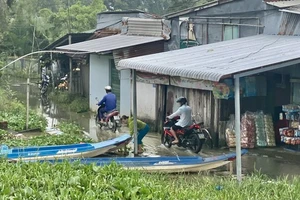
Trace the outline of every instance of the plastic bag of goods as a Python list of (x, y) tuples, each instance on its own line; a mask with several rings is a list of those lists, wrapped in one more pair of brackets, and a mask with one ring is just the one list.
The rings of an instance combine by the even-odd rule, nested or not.
[(285, 128), (279, 128), (279, 130), (280, 136), (284, 136), (284, 131), (290, 129), (287, 127), (283, 127)]
[(260, 112), (255, 113), (255, 119), (256, 135), (256, 145), (260, 147), (264, 147), (268, 145), (267, 144), (265, 128), (264, 114), (261, 110)]
[(235, 122), (234, 115), (230, 115), (229, 121), (227, 122), (226, 129), (226, 140), (228, 147), (234, 147), (236, 146), (236, 142), (235, 129), (234, 131), (235, 127)]
[(241, 124), (241, 144), (242, 148), (254, 148), (255, 144), (255, 135), (256, 131), (255, 126), (255, 117), (254, 113), (250, 112), (246, 112), (242, 117)]
[(276, 146), (275, 137), (275, 133), (274, 129), (273, 120), (271, 115), (265, 115), (264, 118), (265, 125), (266, 139), (268, 146)]

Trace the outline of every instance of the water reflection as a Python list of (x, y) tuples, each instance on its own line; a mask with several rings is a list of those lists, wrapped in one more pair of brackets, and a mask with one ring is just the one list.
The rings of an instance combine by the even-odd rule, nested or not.
[[(103, 131), (98, 127), (96, 126), (93, 113), (76, 113), (72, 112), (67, 108), (52, 102), (46, 97), (40, 98), (40, 92), (37, 86), (30, 86), (30, 107), (36, 110), (45, 116), (48, 121), (48, 126), (53, 127), (61, 121), (65, 120), (77, 122), (84, 129), (86, 134), (96, 141), (102, 141), (117, 136), (122, 133), (113, 133), (110, 131)], [(251, 173), (257, 170), (272, 177), (288, 175), (300, 175), (300, 171), (299, 168), (300, 162), (297, 155), (290, 159), (286, 158), (284, 159), (276, 158), (276, 151), (272, 157), (264, 157), (258, 154), (254, 155), (249, 154), (242, 157), (243, 173)], [(162, 145), (160, 141), (160, 135), (154, 133), (150, 133), (144, 138), (144, 142), (147, 154), (153, 156), (157, 155), (174, 156), (197, 156), (190, 151), (182, 148), (174, 147), (169, 149)], [(11, 85), (11, 88), (16, 92), (17, 98), (26, 103), (26, 84), (23, 83)], [(204, 157), (218, 155), (225, 153), (230, 153), (230, 151), (221, 149), (215, 150), (205, 149), (199, 154)], [(123, 132), (128, 132), (127, 128), (122, 128)], [(133, 147), (133, 143), (129, 144)]]

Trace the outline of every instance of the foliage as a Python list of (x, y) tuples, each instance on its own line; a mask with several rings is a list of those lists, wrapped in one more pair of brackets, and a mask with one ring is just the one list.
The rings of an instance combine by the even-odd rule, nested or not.
[(11, 9), (3, 9), (5, 5), (2, 6), (4, 0), (0, 0), (0, 15), (1, 19), (0, 44), (0, 53), (6, 53), (7, 55), (18, 56), (26, 54), (30, 52), (42, 49), (50, 43), (62, 36), (70, 32), (81, 32), (96, 28), (96, 13), (106, 10), (106, 8), (102, 0), (70, 0), (66, 1), (52, 0), (19, 0), (11, 4)]
[(2, 132), (0, 129), (0, 140), (1, 144), (4, 144), (10, 147), (31, 146), (36, 146), (55, 145), (59, 145), (74, 144), (82, 142), (86, 143), (90, 143), (94, 141), (84, 135), (83, 134), (82, 129), (77, 125), (73, 123), (69, 123), (63, 122), (58, 125), (58, 126), (63, 133), (64, 134), (58, 135), (51, 135), (45, 134), (37, 136), (35, 136), (27, 138), (18, 138), (11, 134), (7, 132), (2, 130)]
[(65, 107), (69, 107), (71, 111), (76, 112), (85, 112), (89, 111), (89, 103), (87, 98), (80, 96), (82, 95), (71, 94), (67, 92), (63, 91), (57, 91), (55, 92), (50, 94), (49, 97), (52, 100), (57, 102), (58, 103), (65, 105)]
[[(26, 109), (24, 105), (15, 98), (14, 93), (13, 93), (7, 88), (6, 90), (0, 89), (0, 121), (7, 121), (9, 129), (11, 129), (17, 131), (25, 130), (26, 126)], [(30, 111), (29, 114), (28, 128), (33, 129), (38, 128), (44, 130), (47, 124), (47, 123), (45, 118), (37, 114), (36, 112)]]
[(58, 124), (58, 128), (63, 132), (65, 133), (63, 134), (76, 135), (81, 135), (83, 134), (82, 129), (81, 127), (74, 123), (72, 123), (62, 122)]
[(74, 101), (73, 100), (71, 104), (70, 105), (70, 109), (71, 111), (79, 113), (80, 112), (85, 112), (89, 111), (89, 106), (88, 99), (83, 97), (76, 97)]
[(178, 175), (174, 176), (159, 174), (147, 174), (134, 170), (127, 170), (114, 163), (108, 166), (100, 167), (93, 165), (84, 165), (77, 163), (71, 164), (67, 162), (52, 164), (46, 162), (42, 163), (38, 162), (34, 163), (17, 163), (15, 164), (1, 161), (0, 167), (1, 189), (1, 199), (83, 199), (87, 200), (98, 199), (155, 199), (159, 200), (170, 199), (182, 200), (189, 199), (222, 199), (226, 200), (251, 199), (261, 200), (266, 199), (299, 199), (300, 195), (298, 191), (300, 184), (299, 178), (294, 178), (290, 183), (287, 179), (271, 180), (261, 176), (254, 175), (246, 178), (242, 184), (238, 186), (236, 180), (229, 177), (224, 177), (188, 176)]
[(9, 136), (2, 140), (0, 140), (2, 144), (4, 144), (10, 147), (16, 147), (35, 146), (58, 145), (63, 145), (81, 143), (79, 142), (89, 143), (93, 142), (93, 140), (84, 136), (84, 135), (73, 135), (68, 134), (54, 135), (50, 135), (46, 134), (48, 135), (42, 135), (36, 136), (29, 138), (9, 138)]

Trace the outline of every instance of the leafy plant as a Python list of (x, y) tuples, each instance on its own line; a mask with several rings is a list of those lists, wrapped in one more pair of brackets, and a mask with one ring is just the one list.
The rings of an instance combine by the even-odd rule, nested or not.
[(67, 92), (56, 91), (56, 92), (51, 93), (49, 97), (52, 100), (58, 103), (65, 105), (65, 106), (70, 108), (71, 111), (76, 112), (85, 112), (89, 111), (89, 104), (88, 99), (79, 95), (73, 94), (71, 94)]
[[(17, 131), (25, 130), (26, 128), (26, 110), (25, 105), (24, 105), (16, 99), (14, 93), (8, 88), (4, 90), (0, 88), (0, 121), (7, 121), (9, 129), (11, 129)], [(29, 114), (28, 128), (31, 129), (35, 129), (35, 128), (39, 129), (44, 130), (47, 124), (47, 122), (45, 118), (39, 115), (35, 112), (31, 110)]]
[(56, 145), (63, 145), (81, 143), (79, 142), (89, 143), (93, 142), (93, 140), (82, 135), (76, 135), (62, 134), (60, 135), (44, 135), (36, 136), (29, 138), (24, 138), (26, 139), (20, 138), (9, 138), (1, 140), (0, 140), (2, 144), (4, 144), (10, 147), (18, 147), (33, 146), (37, 146)]
[(274, 180), (258, 175), (254, 175), (246, 177), (240, 186), (237, 184), (236, 180), (230, 177), (220, 177), (197, 175), (192, 175), (188, 176), (184, 175), (146, 174), (136, 170), (128, 170), (115, 163), (103, 167), (99, 167), (94, 165), (83, 165), (78, 162), (73, 164), (66, 162), (51, 164), (47, 162), (25, 163), (20, 162), (15, 164), (9, 163), (2, 160), (0, 163), (0, 184), (1, 190), (0, 199), (84, 199), (88, 200), (97, 199), (120, 199), (124, 200), (139, 199), (153, 199), (157, 200), (174, 199), (178, 200), (195, 199), (206, 199), (210, 200), (219, 199), (229, 200), (248, 199), (262, 200), (267, 199), (299, 199), (300, 195), (298, 191), (300, 184), (300, 179), (297, 177), (291, 180), (284, 178)]
[(71, 104), (70, 105), (70, 110), (74, 112), (85, 112), (89, 111), (89, 106), (88, 99), (83, 97), (76, 97), (74, 101), (73, 100)]

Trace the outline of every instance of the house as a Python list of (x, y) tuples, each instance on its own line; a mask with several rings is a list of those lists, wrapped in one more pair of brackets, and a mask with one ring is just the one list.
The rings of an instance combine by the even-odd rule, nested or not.
[(238, 38), (251, 36), (264, 33), (265, 34), (296, 35), (300, 34), (298, 25), (299, 17), (299, 0), (284, 1), (276, 0), (253, 0), (249, 1), (245, 0), (216, 0), (204, 5), (191, 8), (174, 13), (171, 13), (165, 16), (167, 19), (171, 20), (172, 28), (171, 40), (168, 43), (168, 49), (171, 50), (178, 49), (187, 45), (182, 45), (183, 42), (189, 41), (191, 46), (208, 44)]
[[(123, 17), (122, 22), (121, 33), (119, 34), (72, 44), (58, 47), (55, 49), (71, 52), (88, 55), (87, 60), (88, 65), (86, 67), (89, 71), (89, 95), (90, 109), (95, 111), (97, 108), (95, 98), (101, 98), (105, 95), (104, 87), (111, 84), (113, 92), (116, 94), (118, 101), (118, 108), (122, 115), (130, 115), (131, 101), (131, 70), (124, 70), (120, 72), (116, 69), (116, 66), (121, 59), (128, 58), (162, 52), (164, 51), (165, 40), (169, 40), (169, 26), (168, 21), (154, 17), (150, 18), (147, 14), (148, 18), (137, 18)], [(146, 108), (140, 113), (139, 117), (150, 121), (156, 119), (156, 109), (155, 111), (156, 96), (159, 95), (158, 89), (155, 85), (143, 83), (148, 81), (146, 77), (141, 76), (138, 85), (138, 89), (142, 94), (140, 107)]]
[[(273, 115), (274, 119), (278, 118), (281, 106), (296, 100), (289, 99), (295, 84), (290, 85), (290, 77), (295, 78), (300, 77), (298, 62), (293, 62), (285, 63), (284, 67), (289, 66), (283, 70), (276, 67), (278, 54), (287, 62), (290, 48), (294, 50), (293, 42), (298, 45), (298, 37), (291, 37), (289, 42), (289, 36), (298, 36), (300, 32), (299, 9), (300, 1), (296, 1), (228, 0), (217, 0), (204, 5), (184, 10), (176, 13), (172, 13), (166, 16), (172, 23), (171, 39), (167, 43), (166, 48), (168, 52), (131, 59), (126, 59), (119, 64), (119, 69), (124, 70), (132, 69), (140, 73), (152, 74), (152, 80), (163, 80), (167, 83), (157, 85), (163, 92), (157, 102), (164, 102), (165, 106), (157, 105), (156, 109), (160, 112), (159, 116), (161, 121), (169, 113), (174, 112), (178, 106), (174, 103), (176, 98), (183, 96), (187, 97), (195, 115), (199, 115), (197, 121), (203, 121), (213, 134), (215, 144), (221, 146), (225, 145), (224, 126), (230, 115), (235, 112), (235, 102), (233, 98), (234, 78), (236, 73), (240, 73), (254, 68), (258, 62), (265, 67), (264, 58), (269, 59), (270, 68), (266, 71), (262, 71), (259, 77), (242, 76), (241, 81), (241, 88), (245, 79), (253, 79), (257, 80), (262, 77), (261, 88), (266, 88), (258, 95), (244, 95), (248, 98), (241, 98), (241, 112), (262, 110)], [(243, 62), (235, 70), (231, 69), (235, 62)], [(189, 47), (189, 42), (200, 47), (192, 47), (185, 50), (177, 49)], [(258, 59), (256, 64), (250, 59), (253, 55), (253, 59)], [(281, 38), (277, 35), (289, 35)], [(287, 40), (287, 46), (283, 45)], [(137, 93), (138, 99), (141, 94)], [(184, 46), (181, 42), (186, 42)], [(270, 53), (266, 53), (267, 48)], [(196, 73), (201, 70), (201, 74)], [(247, 75), (255, 74), (254, 72)]]
[[(156, 18), (157, 16), (149, 14), (143, 11), (137, 10), (127, 10), (129, 11), (103, 12), (97, 14), (97, 22), (96, 29), (91, 30), (80, 33), (70, 33), (63, 36), (46, 47), (42, 50), (55, 50), (56, 47), (85, 41), (109, 36), (119, 34), (121, 33), (122, 21), (122, 17), (149, 18)], [(44, 55), (42, 59), (46, 59), (47, 58), (52, 60), (52, 65), (51, 63), (50, 69), (53, 73), (53, 78), (55, 81), (55, 85), (57, 85), (60, 78), (64, 76), (65, 74), (69, 74), (69, 85), (71, 86), (69, 90), (72, 93), (79, 93), (89, 98), (89, 70), (88, 63), (86, 63), (86, 54), (78, 54), (74, 55), (66, 54), (54, 54), (50, 53)]]

